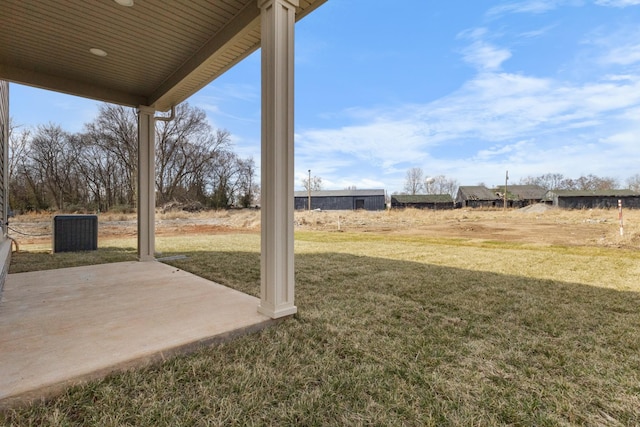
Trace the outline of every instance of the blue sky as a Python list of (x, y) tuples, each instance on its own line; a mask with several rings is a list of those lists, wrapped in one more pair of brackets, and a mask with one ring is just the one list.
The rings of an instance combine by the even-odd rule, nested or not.
[[(398, 2), (375, 0), (330, 0), (296, 25), (295, 179), (298, 190), (309, 169), (323, 180), (324, 189), (383, 188), (390, 193), (403, 190), (407, 169), (420, 166), (426, 176), (445, 175), (464, 185), (503, 183), (506, 169), (513, 184), (523, 177), (555, 172), (573, 178), (588, 174), (617, 178), (623, 187), (627, 178), (640, 172), (640, 0), (581, 0), (463, 1), (405, 0)], [(237, 154), (260, 161), (260, 57), (258, 52), (193, 96), (188, 102), (205, 110), (212, 125), (231, 131)], [(94, 118), (99, 106), (93, 101), (12, 85), (10, 111), (16, 123), (28, 126), (53, 122), (74, 133)]]

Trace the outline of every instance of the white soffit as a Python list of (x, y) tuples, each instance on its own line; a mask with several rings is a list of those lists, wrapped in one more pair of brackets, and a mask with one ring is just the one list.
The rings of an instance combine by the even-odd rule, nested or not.
[[(260, 46), (260, 11), (256, 0), (134, 0), (132, 6), (124, 6), (113, 0), (88, 1), (84, 0), (3, 0), (0, 4), (0, 79), (113, 103), (131, 106), (148, 105), (162, 112), (183, 101), (254, 51)], [(322, 4), (326, 0), (300, 0), (296, 19), (301, 19)]]

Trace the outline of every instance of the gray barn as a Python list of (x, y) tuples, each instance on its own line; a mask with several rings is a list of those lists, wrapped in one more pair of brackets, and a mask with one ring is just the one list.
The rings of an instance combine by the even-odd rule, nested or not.
[(391, 208), (406, 208), (429, 209), (439, 210), (442, 209), (453, 209), (454, 205), (453, 198), (448, 194), (437, 194), (435, 195), (391, 195)]
[[(374, 211), (385, 209), (385, 193), (384, 189), (374, 189), (370, 190), (343, 190), (311, 191), (311, 209), (332, 210), (354, 210), (361, 209)], [(294, 208), (297, 210), (308, 210), (308, 195), (307, 191), (296, 191), (294, 194)]]
[(483, 207), (493, 207), (502, 206), (502, 202), (496, 194), (484, 186), (460, 186), (456, 198), (456, 207), (470, 207), (474, 208)]
[[(536, 185), (511, 185), (507, 187), (507, 199), (508, 207), (516, 207), (521, 208), (533, 204), (541, 202), (547, 191), (543, 187)], [(496, 194), (500, 199), (504, 200), (504, 196), (505, 186), (498, 186), (495, 191)]]
[(544, 201), (560, 208), (573, 209), (612, 208), (618, 208), (618, 200), (622, 200), (623, 208), (640, 208), (640, 194), (631, 190), (608, 190), (586, 191), (562, 190), (551, 190), (546, 193)]

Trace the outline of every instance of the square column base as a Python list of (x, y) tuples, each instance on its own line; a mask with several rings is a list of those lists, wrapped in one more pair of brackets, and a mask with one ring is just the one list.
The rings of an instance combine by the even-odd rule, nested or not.
[(273, 307), (267, 307), (262, 304), (258, 306), (258, 312), (267, 316), (273, 319), (275, 319), (296, 314), (297, 312), (297, 306), (292, 306), (275, 310)]

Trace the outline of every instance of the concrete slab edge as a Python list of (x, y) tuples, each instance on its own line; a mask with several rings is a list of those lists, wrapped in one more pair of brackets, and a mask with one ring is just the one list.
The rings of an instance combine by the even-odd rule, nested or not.
[(67, 389), (74, 386), (86, 384), (91, 381), (106, 378), (108, 375), (146, 367), (161, 363), (178, 356), (191, 354), (202, 348), (213, 346), (230, 341), (241, 336), (256, 333), (281, 322), (292, 316), (275, 319), (268, 319), (261, 322), (231, 331), (200, 339), (145, 356), (118, 363), (112, 366), (89, 373), (77, 376), (57, 383), (44, 386), (39, 388), (0, 399), (0, 412), (5, 412), (9, 410), (29, 406), (38, 402), (45, 402), (60, 395)]

